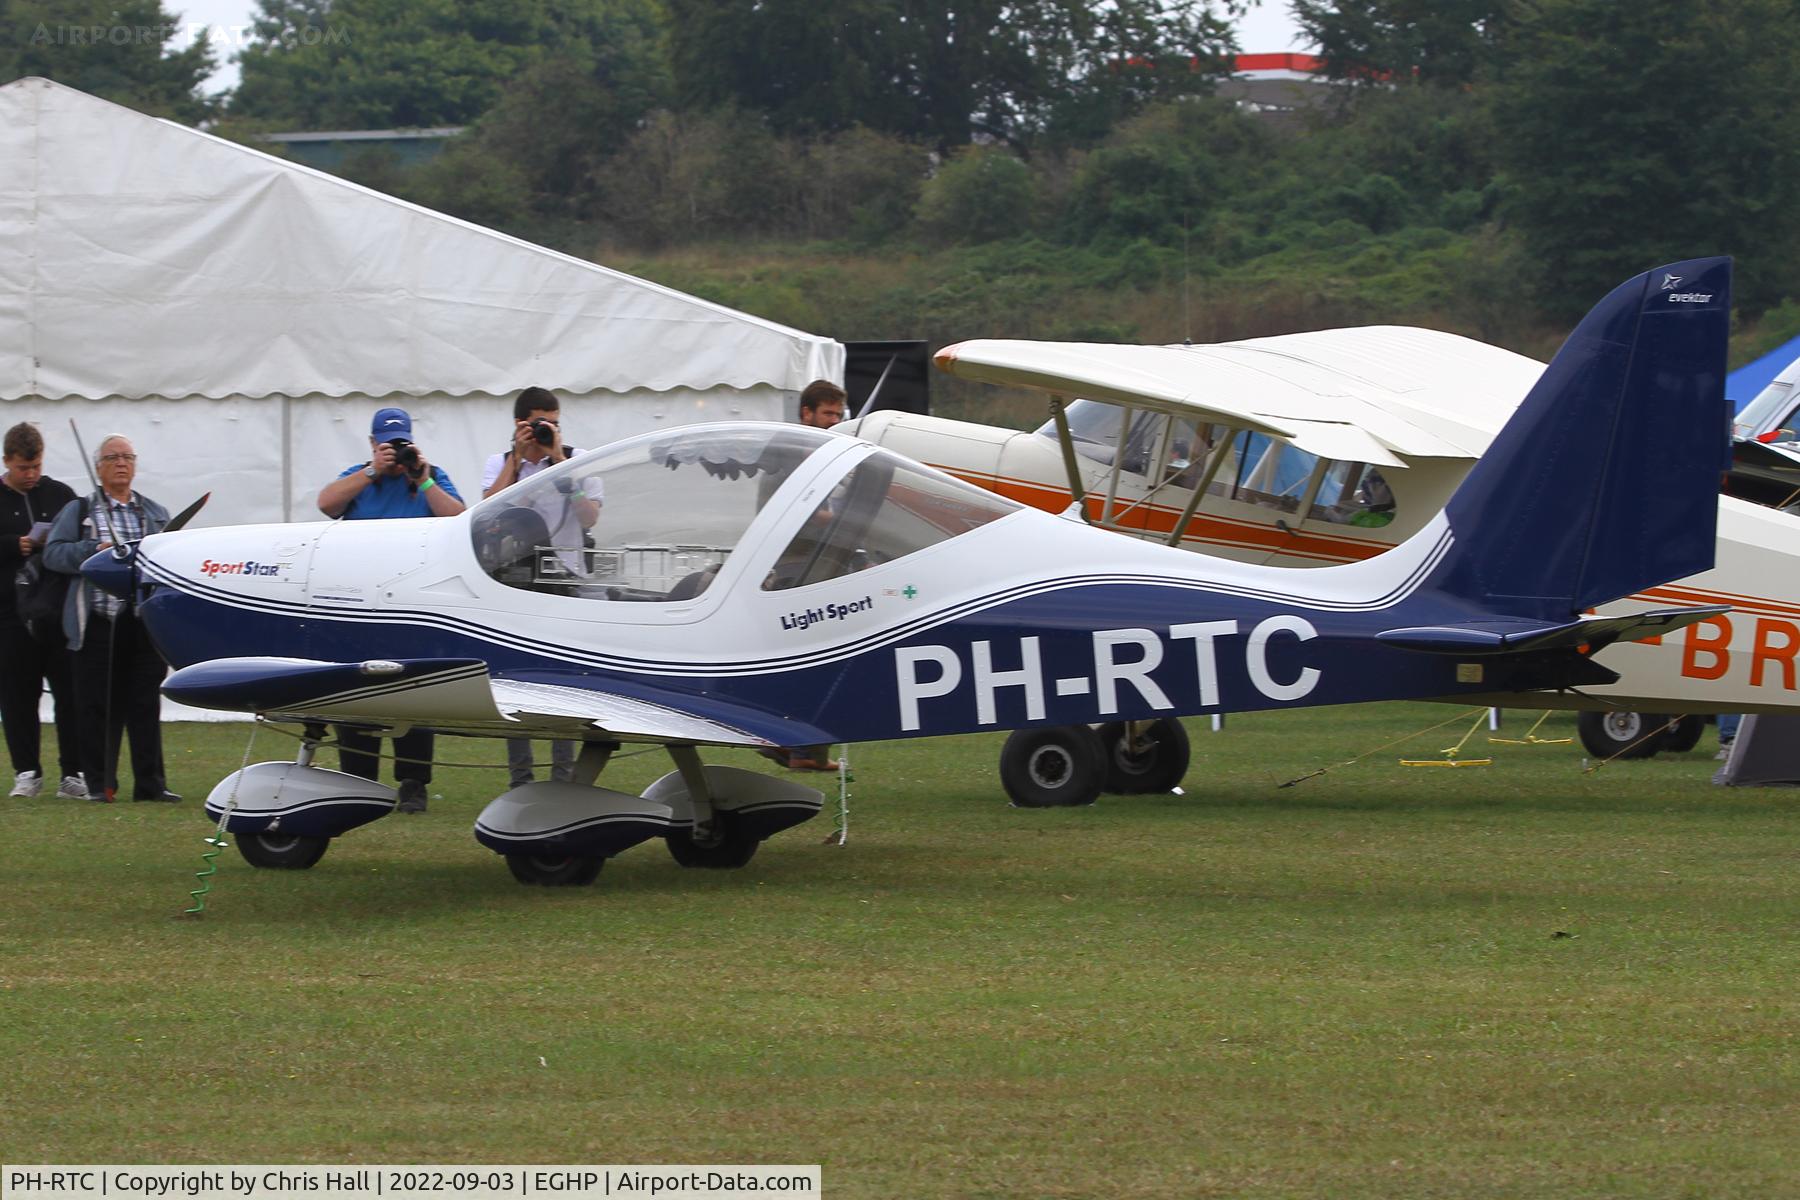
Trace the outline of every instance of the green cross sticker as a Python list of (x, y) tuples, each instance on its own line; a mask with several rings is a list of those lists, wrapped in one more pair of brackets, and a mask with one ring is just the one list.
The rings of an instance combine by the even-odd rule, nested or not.
[(901, 594), (909, 600), (915, 598), (918, 593), (916, 589), (910, 584), (903, 589)]

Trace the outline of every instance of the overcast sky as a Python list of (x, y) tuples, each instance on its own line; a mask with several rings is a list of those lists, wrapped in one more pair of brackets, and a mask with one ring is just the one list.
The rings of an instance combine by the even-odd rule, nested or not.
[[(166, 10), (180, 13), (178, 20), (185, 28), (189, 40), (201, 26), (209, 26), (221, 68), (209, 79), (208, 92), (217, 92), (234, 87), (238, 80), (238, 67), (231, 59), (251, 36), (251, 15), (256, 9), (255, 0), (166, 0)], [(1288, 0), (1263, 0), (1254, 6), (1240, 25), (1239, 41), (1243, 52), (1258, 53), (1305, 49), (1288, 9)]]

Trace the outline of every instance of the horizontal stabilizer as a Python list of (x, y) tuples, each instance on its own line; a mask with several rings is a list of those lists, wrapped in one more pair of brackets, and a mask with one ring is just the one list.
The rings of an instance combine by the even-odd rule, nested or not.
[(1547, 623), (1522, 619), (1477, 620), (1461, 624), (1393, 629), (1376, 634), (1378, 640), (1401, 648), (1430, 653), (1477, 656), (1511, 654), (1584, 646), (1596, 649), (1620, 641), (1634, 641), (1665, 634), (1728, 611), (1730, 606), (1700, 606), (1651, 610), (1625, 616), (1590, 616), (1563, 623)]

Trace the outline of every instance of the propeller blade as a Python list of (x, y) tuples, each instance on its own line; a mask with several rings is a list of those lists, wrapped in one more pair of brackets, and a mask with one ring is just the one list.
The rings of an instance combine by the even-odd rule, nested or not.
[(173, 532), (181, 529), (203, 508), (210, 498), (210, 492), (203, 495), (171, 519), (169, 523), (163, 528), (162, 532)]

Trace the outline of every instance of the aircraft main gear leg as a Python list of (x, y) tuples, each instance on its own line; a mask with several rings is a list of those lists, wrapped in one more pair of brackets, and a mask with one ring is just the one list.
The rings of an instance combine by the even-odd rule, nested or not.
[(1144, 794), (1168, 792), (1182, 781), (1190, 764), (1190, 742), (1184, 726), (1174, 717), (1147, 721), (1113, 722), (1102, 725), (1098, 731), (1107, 753), (1106, 791), (1118, 794)]
[(1001, 752), (1000, 773), (1002, 784), (1016, 807), (1084, 806), (1094, 803), (1106, 782), (1108, 755), (1099, 735), (1088, 725), (1020, 729), (1009, 736)]
[(608, 741), (585, 741), (576, 762), (571, 782), (586, 786), (591, 786), (619, 747), (619, 743)]

